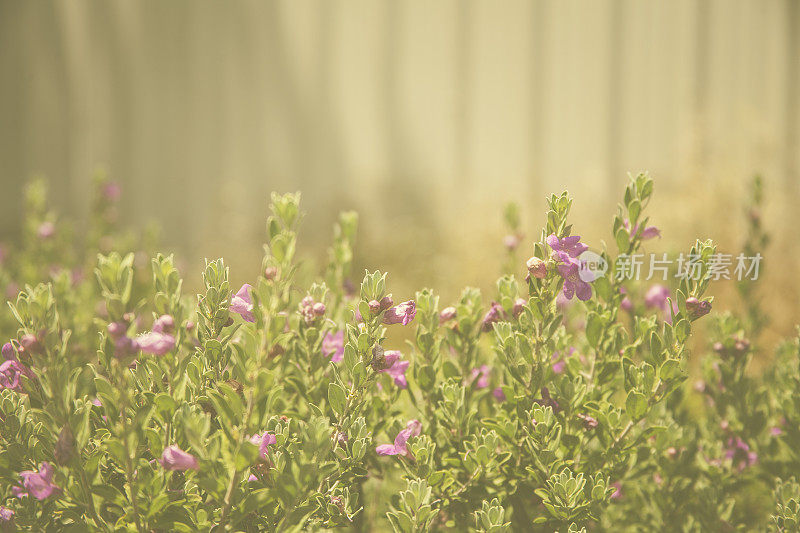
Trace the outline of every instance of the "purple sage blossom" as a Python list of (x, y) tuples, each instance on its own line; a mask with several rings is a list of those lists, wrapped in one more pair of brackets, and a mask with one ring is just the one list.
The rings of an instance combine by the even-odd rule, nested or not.
[(121, 196), (121, 189), (120, 185), (116, 182), (110, 181), (105, 184), (102, 191), (105, 198), (110, 201), (117, 201)]
[(21, 497), (29, 495), (38, 500), (43, 500), (49, 497), (60, 488), (52, 482), (53, 474), (53, 467), (47, 461), (40, 464), (38, 471), (29, 470), (20, 472), (20, 476), (22, 480), (22, 486), (24, 490), (15, 490), (17, 497)]
[(16, 356), (15, 351), (11, 342), (6, 342), (2, 347), (2, 356), (3, 360), (16, 360)]
[(388, 350), (383, 353), (385, 359), (384, 368), (379, 372), (384, 372), (390, 375), (398, 387), (402, 389), (406, 389), (408, 385), (405, 373), (410, 365), (410, 361), (402, 360), (402, 355), (400, 351), (394, 350)]
[(551, 234), (546, 240), (547, 243), (553, 251), (557, 254), (561, 252), (572, 258), (576, 258), (585, 251), (588, 250), (588, 246), (579, 242), (581, 237), (579, 236), (569, 236), (559, 239), (555, 234)]
[(422, 426), (418, 420), (411, 420), (407, 425), (405, 429), (401, 430), (396, 437), (393, 444), (387, 444), (376, 446), (376, 453), (383, 456), (394, 455), (408, 456), (407, 443), (408, 439), (415, 437), (420, 435)]
[(655, 284), (649, 288), (645, 295), (644, 299), (646, 307), (660, 309), (664, 312), (667, 308), (667, 300), (670, 295), (670, 291), (666, 286), (659, 284)]
[(55, 227), (53, 223), (49, 221), (45, 221), (37, 229), (37, 236), (41, 239), (48, 239), (52, 237), (55, 233)]
[(732, 461), (732, 465), (736, 467), (739, 472), (743, 471), (746, 468), (753, 465), (757, 462), (757, 454), (749, 449), (751, 448), (738, 436), (737, 437), (728, 439), (727, 447), (724, 458)]
[(564, 280), (563, 289), (563, 294), (567, 300), (571, 300), (573, 295), (577, 295), (578, 299), (585, 302), (591, 298), (592, 292), (590, 284), (581, 278), (581, 267), (580, 262), (562, 252), (559, 257), (563, 262), (557, 266), (557, 270)]
[(624, 287), (620, 287), (619, 291), (623, 296), (623, 297), (620, 303), (620, 307), (622, 310), (630, 312), (633, 307), (632, 301), (630, 299), (627, 295), (627, 291)]
[[(659, 229), (655, 226), (647, 226), (642, 230), (641, 237), (642, 241), (652, 239), (657, 237), (659, 238), (661, 237), (661, 233)], [(634, 225), (632, 229), (630, 229), (630, 223), (628, 219), (626, 219), (622, 222), (627, 231), (628, 229), (631, 236), (635, 236), (639, 229), (639, 225)]]
[(175, 322), (173, 317), (169, 315), (163, 315), (156, 319), (153, 325), (152, 330), (154, 332), (167, 334), (171, 334), (175, 329)]
[(231, 299), (229, 310), (240, 315), (242, 319), (248, 322), (255, 322), (255, 318), (252, 311), (253, 309), (253, 302), (250, 293), (252, 286), (248, 284), (244, 284), (236, 294)]
[(153, 355), (160, 356), (164, 355), (174, 349), (176, 345), (176, 340), (174, 336), (169, 334), (153, 331), (136, 338), (135, 343), (142, 352)]
[(504, 313), (504, 309), (500, 304), (496, 302), (492, 302), (491, 306), (489, 310), (484, 316), (482, 320), (482, 330), (489, 333), (493, 328), (493, 324), (502, 320)]
[(5, 360), (0, 366), (0, 390), (5, 389), (13, 390), (18, 392), (22, 392), (22, 387), (21, 378), (23, 375), (29, 378), (33, 378), (33, 375), (27, 367), (14, 358), (15, 359)]
[(263, 434), (255, 434), (248, 440), (255, 445), (259, 446), (260, 459), (266, 461), (269, 450), (268, 447), (276, 443), (276, 435), (264, 432)]
[(323, 339), (322, 344), (322, 352), (323, 356), (330, 357), (332, 362), (336, 363), (343, 360), (344, 346), (344, 331), (342, 330), (333, 333), (327, 333)]
[(407, 325), (413, 320), (416, 314), (416, 306), (414, 300), (409, 300), (391, 308), (386, 311), (383, 316), (383, 323), (388, 325), (397, 324)]
[(5, 522), (9, 522), (14, 519), (15, 511), (9, 508), (3, 507), (5, 506), (0, 506), (0, 521)]
[(478, 389), (482, 389), (489, 386), (489, 377), (491, 370), (488, 365), (482, 365), (478, 368), (471, 369), (470, 379), (469, 381)]
[(173, 471), (183, 471), (191, 469), (197, 470), (199, 467), (197, 459), (192, 455), (182, 450), (176, 445), (171, 445), (164, 450), (161, 457), (158, 460), (159, 464), (166, 470)]
[(510, 234), (503, 237), (503, 243), (506, 248), (510, 251), (514, 250), (519, 246), (521, 239), (519, 235)]
[(501, 401), (501, 402), (506, 400), (506, 396), (504, 392), (503, 391), (502, 387), (499, 386), (494, 389), (493, 389), (492, 393), (496, 400)]

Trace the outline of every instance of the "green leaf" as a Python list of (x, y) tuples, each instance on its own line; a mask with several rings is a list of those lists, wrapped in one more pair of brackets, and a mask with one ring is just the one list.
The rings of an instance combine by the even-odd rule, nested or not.
[(344, 390), (338, 383), (330, 383), (328, 389), (328, 399), (333, 411), (340, 415), (344, 412), (346, 395)]
[(629, 417), (634, 421), (638, 421), (646, 414), (648, 405), (647, 400), (642, 393), (635, 391), (630, 391), (627, 397), (626, 404), (626, 411)]
[(602, 317), (596, 313), (593, 312), (588, 315), (586, 329), (586, 336), (589, 343), (592, 347), (597, 347), (602, 331), (604, 325), (604, 321)]

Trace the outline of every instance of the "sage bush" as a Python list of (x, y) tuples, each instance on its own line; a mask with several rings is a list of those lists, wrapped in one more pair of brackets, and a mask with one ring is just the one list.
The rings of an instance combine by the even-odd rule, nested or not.
[[(312, 280), (296, 259), (297, 230), (302, 218), (299, 194), (272, 195), (260, 276), (236, 287), (223, 259), (205, 261), (200, 288), (189, 295), (172, 255), (156, 253), (156, 238), (121, 231), (114, 219), (120, 188), (99, 176), (88, 230), (78, 236), (47, 207), (45, 184), (36, 181), (27, 189), (20, 246), (2, 252), (0, 279), (11, 309), (0, 320), (4, 343), (0, 373), (0, 526), (6, 530), (57, 531), (312, 531), (334, 529), (385, 531), (671, 531), (798, 530), (800, 486), (793, 477), (800, 467), (800, 383), (798, 338), (783, 341), (772, 358), (764, 355), (758, 339), (766, 319), (752, 282), (740, 282), (741, 304), (731, 313), (712, 308), (714, 242), (700, 239), (686, 249), (696, 275), (674, 277), (665, 285), (608, 274), (587, 276), (580, 258), (588, 247), (568, 222), (572, 200), (567, 193), (548, 197), (538, 241), (524, 250), (518, 212), (509, 207), (506, 269), (489, 298), (468, 287), (457, 300), (445, 302), (431, 288), (400, 296), (392, 292), (392, 279), (404, 273), (366, 272), (359, 284), (353, 282), (357, 215), (343, 212), (335, 226), (326, 268)], [(661, 232), (645, 216), (654, 183), (646, 174), (631, 178), (611, 227), (611, 246), (593, 245), (601, 264), (618, 265)], [(752, 255), (767, 245), (758, 210), (762, 191), (755, 181), (743, 249)], [(747, 371), (755, 353), (770, 364), (762, 373)], [(706, 333), (692, 337), (699, 322)]]

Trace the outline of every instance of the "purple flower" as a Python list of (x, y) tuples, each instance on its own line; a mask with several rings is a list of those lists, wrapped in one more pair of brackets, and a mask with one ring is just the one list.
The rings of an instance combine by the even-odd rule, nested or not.
[(563, 373), (566, 365), (565, 359), (560, 356), (559, 352), (555, 351), (551, 357), (552, 365), (552, 369), (554, 373), (559, 374)]
[(688, 313), (690, 320), (695, 320), (709, 313), (712, 307), (711, 302), (704, 300), (699, 300), (695, 297), (688, 297), (685, 302), (687, 313)]
[(627, 295), (627, 291), (624, 287), (620, 287), (619, 291), (623, 296), (623, 297), (620, 303), (620, 308), (625, 311), (631, 311), (633, 307), (632, 301), (630, 299)]
[(579, 242), (581, 237), (579, 236), (569, 236), (559, 239), (555, 234), (551, 234), (546, 240), (547, 243), (555, 253), (562, 252), (572, 258), (576, 258), (585, 251), (588, 250), (588, 246)]
[(614, 487), (614, 492), (610, 495), (610, 499), (617, 499), (622, 497), (622, 486), (620, 482), (616, 481), (609, 486)]
[(407, 380), (405, 375), (406, 371), (410, 365), (410, 361), (400, 359), (402, 356), (401, 352), (394, 350), (389, 350), (384, 352), (384, 356), (385, 360), (384, 367), (380, 372), (385, 372), (391, 376), (398, 387), (402, 389), (407, 388)]
[(119, 199), (121, 195), (121, 188), (119, 184), (113, 181), (105, 184), (103, 188), (103, 195), (106, 199), (111, 201), (115, 201)]
[(272, 445), (276, 443), (276, 437), (274, 434), (266, 433), (261, 434), (255, 434), (248, 440), (252, 443), (260, 447), (259, 448), (260, 458), (265, 461), (267, 460), (268, 450), (269, 445)]
[(492, 393), (496, 400), (501, 401), (501, 402), (506, 400), (506, 396), (503, 391), (501, 387), (495, 387), (497, 388), (493, 389)]
[(15, 351), (11, 342), (6, 342), (2, 347), (2, 358), (5, 360), (15, 360), (16, 356)]
[(401, 430), (396, 437), (393, 444), (387, 444), (376, 446), (376, 453), (383, 456), (390, 455), (395, 455), (408, 456), (407, 443), (408, 439), (419, 436), (421, 432), (421, 423), (417, 420), (411, 420), (407, 425), (405, 429)]
[(580, 262), (563, 252), (559, 254), (559, 259), (563, 262), (557, 268), (564, 281), (563, 288), (563, 292), (566, 299), (571, 300), (573, 295), (577, 295), (579, 300), (584, 301), (591, 299), (592, 292), (590, 284), (581, 278), (581, 267)]
[(183, 451), (176, 445), (171, 445), (164, 450), (161, 457), (158, 461), (163, 468), (170, 471), (184, 471), (190, 469), (198, 470), (198, 460), (192, 455)]
[(593, 417), (589, 415), (578, 413), (577, 418), (581, 420), (583, 424), (585, 429), (595, 429), (598, 425), (598, 421)]
[(472, 369), (470, 377), (470, 383), (473, 383), (477, 389), (481, 389), (485, 388), (489, 386), (489, 375), (491, 371), (490, 367), (487, 365), (482, 365), (478, 368)]
[(330, 357), (332, 362), (339, 362), (343, 360), (344, 344), (344, 331), (341, 330), (334, 333), (327, 333), (323, 339), (322, 344), (322, 355)]
[[(647, 226), (642, 230), (641, 239), (644, 240), (648, 240), (656, 237), (660, 238), (661, 236), (660, 230), (654, 226)], [(628, 219), (625, 219), (623, 223), (624, 227), (629, 230), (630, 236), (635, 236), (640, 228), (638, 224), (633, 226), (633, 229), (629, 229), (630, 227), (630, 223)]]
[(25, 491), (17, 490), (16, 493), (17, 497), (21, 497), (30, 495), (38, 500), (44, 500), (53, 494), (53, 492), (59, 490), (59, 487), (52, 483), (53, 471), (53, 467), (47, 462), (40, 463), (39, 472), (31, 470), (20, 472), (20, 476), (22, 479), (22, 485)]
[(123, 322), (113, 322), (108, 324), (107, 329), (109, 334), (112, 339), (118, 339), (126, 333), (127, 329), (127, 325)]
[(644, 299), (646, 307), (660, 309), (665, 312), (667, 308), (667, 300), (670, 295), (669, 289), (663, 285), (659, 284), (652, 285), (646, 293)]
[(523, 312), (524, 308), (528, 301), (522, 298), (517, 298), (514, 302), (513, 306), (512, 311), (514, 317), (518, 317)]
[(47, 239), (51, 237), (55, 234), (55, 227), (52, 222), (46, 221), (39, 226), (37, 230), (37, 234), (40, 239)]
[(19, 392), (23, 391), (20, 379), (23, 375), (29, 378), (33, 377), (31, 371), (24, 365), (14, 358), (15, 359), (5, 360), (0, 366), (0, 390), (5, 389), (10, 389)]
[(500, 304), (496, 302), (492, 302), (491, 306), (489, 310), (484, 316), (482, 320), (482, 330), (486, 332), (491, 331), (494, 323), (499, 322), (503, 317), (504, 313), (504, 309)]
[(383, 323), (388, 325), (397, 324), (407, 325), (413, 320), (416, 314), (416, 306), (414, 300), (409, 300), (391, 308), (386, 311), (383, 316)]
[[(668, 299), (670, 296), (670, 290), (666, 287), (659, 284), (655, 284), (649, 289), (645, 295), (645, 303), (646, 307), (660, 309), (663, 313), (665, 322), (671, 325), (672, 315), (669, 310)], [(672, 303), (672, 309), (675, 314), (679, 311), (677, 304), (674, 300)]]
[(15, 512), (14, 510), (7, 508), (3, 506), (0, 506), (0, 521), (6, 522), (10, 522), (14, 518)]
[(139, 352), (140, 348), (138, 341), (124, 335), (119, 337), (115, 341), (115, 345), (114, 356), (123, 359), (134, 355)]
[(734, 438), (729, 438), (727, 445), (727, 449), (724, 456), (727, 459), (731, 460), (733, 465), (741, 472), (746, 468), (753, 465), (757, 462), (757, 453), (750, 451), (749, 446), (738, 436)]
[(164, 355), (175, 348), (176, 344), (176, 340), (174, 336), (156, 331), (151, 332), (140, 336), (135, 339), (136, 346), (144, 353), (160, 356)]
[(508, 234), (503, 239), (503, 243), (506, 248), (511, 251), (515, 250), (518, 246), (520, 242), (520, 236), (513, 234)]
[(244, 284), (236, 294), (232, 297), (229, 309), (230, 311), (239, 314), (246, 322), (255, 322), (255, 318), (252, 312), (253, 308), (253, 303), (250, 294), (252, 286), (248, 284)]
[(170, 334), (174, 331), (175, 327), (175, 323), (173, 317), (169, 315), (161, 315), (154, 323), (152, 329), (153, 332), (168, 334)]
[(770, 428), (769, 432), (771, 436), (777, 436), (782, 435), (783, 431), (780, 427), (776, 426), (774, 426)]

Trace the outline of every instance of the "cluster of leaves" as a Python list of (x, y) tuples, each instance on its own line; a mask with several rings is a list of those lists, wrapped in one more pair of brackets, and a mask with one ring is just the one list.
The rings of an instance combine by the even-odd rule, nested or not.
[[(0, 324), (10, 365), (0, 395), (0, 527), (44, 531), (289, 531), (339, 528), (409, 532), (460, 528), (473, 531), (687, 530), (710, 531), (771, 527), (779, 531), (797, 530), (800, 520), (800, 486), (791, 476), (800, 468), (800, 356), (797, 338), (781, 344), (772, 367), (760, 377), (747, 372), (764, 320), (750, 287), (742, 287), (745, 313), (712, 313), (713, 333), (696, 354), (688, 352), (694, 324), (707, 313), (712, 241), (697, 241), (688, 252), (697, 259), (697, 277), (680, 279), (662, 314), (629, 303), (642, 288), (609, 274), (592, 280), (592, 297), (584, 303), (563, 302), (564, 278), (550, 238), (564, 239), (574, 232), (567, 219), (573, 200), (565, 193), (548, 197), (545, 225), (533, 246), (525, 280), (510, 273), (500, 278), (491, 305), (472, 287), (448, 306), (430, 288), (418, 291), (410, 302), (395, 306), (386, 273), (366, 272), (358, 291), (351, 282), (357, 216), (343, 212), (335, 228), (328, 264), (319, 279), (302, 279), (295, 254), (301, 215), (299, 194), (273, 195), (260, 276), (238, 292), (222, 259), (206, 262), (198, 295), (187, 295), (173, 257), (154, 253), (150, 237), (140, 242), (119, 233), (113, 215), (117, 190), (101, 175), (86, 240), (79, 245), (46, 207), (44, 184), (37, 182), (28, 189), (23, 244), (6, 255), (0, 266), (0, 284), (7, 292), (11, 311)], [(653, 180), (642, 174), (630, 180), (611, 228), (615, 250), (597, 250), (606, 265), (642, 249)], [(525, 271), (515, 249), (523, 235), (518, 210), (509, 207), (505, 216), (515, 241), (506, 243), (508, 272)], [(767, 243), (759, 221), (753, 217), (745, 249), (756, 250)], [(158, 333), (169, 340), (163, 349), (140, 349), (135, 340)], [(689, 357), (699, 362), (703, 378), (689, 382)], [(408, 344), (393, 346), (389, 328), (401, 330)], [(762, 197), (756, 184), (751, 214)]]

